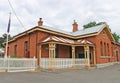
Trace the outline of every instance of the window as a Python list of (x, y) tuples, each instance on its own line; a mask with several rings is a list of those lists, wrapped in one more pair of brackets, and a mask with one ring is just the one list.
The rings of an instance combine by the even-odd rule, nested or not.
[(114, 56), (114, 54), (113, 49), (114, 51), (113, 47), (113, 45), (111, 48), (112, 52), (112, 56)]
[(103, 55), (103, 53), (102, 48), (103, 50), (102, 42), (100, 42), (100, 53), (102, 57)]
[(28, 41), (26, 41), (25, 44), (25, 50), (28, 50)]
[(107, 48), (108, 56), (110, 56), (109, 51), (109, 44), (107, 44)]
[(25, 41), (24, 46), (24, 56), (27, 58), (29, 58), (29, 46), (28, 41)]
[(118, 53), (120, 52), (116, 51), (116, 56), (118, 62), (119, 60)]
[(14, 48), (14, 53), (17, 57), (17, 45), (15, 45)]
[(106, 56), (106, 43), (104, 43), (104, 56)]

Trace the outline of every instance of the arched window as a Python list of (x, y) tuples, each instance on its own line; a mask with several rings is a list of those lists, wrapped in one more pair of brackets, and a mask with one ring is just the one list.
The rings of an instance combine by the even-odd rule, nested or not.
[(106, 43), (104, 43), (104, 56), (106, 56)]
[(119, 61), (119, 57), (118, 56), (119, 52), (117, 51), (116, 50), (116, 55), (117, 61)]
[(107, 42), (107, 50), (108, 56), (110, 56), (109, 51), (109, 44)]
[(25, 41), (24, 46), (24, 56), (27, 58), (29, 58), (29, 46), (28, 41)]
[(103, 51), (102, 48), (103, 50), (102, 42), (101, 40), (100, 45), (100, 55), (103, 56)]
[(15, 45), (14, 48), (14, 53), (16, 57), (17, 55), (17, 45)]
[(112, 54), (113, 57), (114, 55), (113, 49), (114, 51), (113, 46), (111, 46)]

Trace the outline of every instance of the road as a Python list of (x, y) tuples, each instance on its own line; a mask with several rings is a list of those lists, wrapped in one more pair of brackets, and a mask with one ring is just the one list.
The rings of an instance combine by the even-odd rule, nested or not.
[(99, 69), (81, 70), (68, 70), (67, 72), (67, 70), (50, 72), (46, 71), (38, 72), (27, 72), (11, 73), (0, 73), (0, 83), (120, 83), (120, 64), (116, 64), (116, 65), (111, 66)]

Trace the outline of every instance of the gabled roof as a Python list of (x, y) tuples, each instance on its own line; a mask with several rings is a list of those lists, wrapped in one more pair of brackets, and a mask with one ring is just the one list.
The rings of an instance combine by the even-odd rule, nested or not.
[(50, 36), (48, 37), (41, 42), (47, 42), (52, 41), (56, 42), (67, 43), (74, 44), (74, 40), (73, 40), (66, 38), (54, 36)]
[(107, 24), (103, 24), (99, 25), (92, 27), (84, 29), (79, 30), (75, 32), (67, 32), (63, 30), (56, 28), (45, 26), (40, 26), (40, 28), (41, 28), (53, 31), (58, 32), (64, 34), (69, 35), (73, 37), (83, 38), (84, 37), (92, 36), (97, 35), (98, 35), (105, 27), (107, 31), (108, 31), (110, 39), (113, 41), (114, 41), (114, 39), (109, 29)]
[(14, 36), (12, 40), (10, 40), (10, 42), (15, 40), (16, 38), (26, 35), (26, 33), (30, 33), (36, 31), (43, 31), (49, 33), (51, 33), (57, 35), (63, 36), (74, 39), (82, 38), (92, 36), (98, 35), (105, 27), (109, 33), (109, 35), (112, 41), (114, 42), (114, 39), (112, 35), (111, 34), (110, 30), (108, 28), (107, 24), (102, 24), (100, 25), (85, 29), (78, 30), (80, 31), (72, 32), (68, 32), (54, 27), (44, 26), (46, 25), (41, 26), (37, 26), (24, 32), (19, 34), (15, 36)]
[(77, 40), (74, 40), (66, 38), (54, 36), (50, 36), (48, 37), (42, 41), (42, 43), (49, 42), (57, 42), (70, 44), (79, 45), (84, 45), (88, 44), (91, 45), (95, 45), (93, 43), (85, 39), (80, 39), (76, 41)]

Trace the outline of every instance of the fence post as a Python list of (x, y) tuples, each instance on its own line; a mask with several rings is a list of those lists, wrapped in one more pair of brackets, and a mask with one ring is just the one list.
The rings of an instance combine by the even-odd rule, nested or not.
[(7, 58), (4, 58), (4, 65), (3, 65), (6, 72), (7, 72)]
[(34, 55), (33, 60), (33, 67), (35, 71), (36, 68), (36, 59)]
[(8, 62), (7, 65), (7, 72), (9, 72), (10, 68), (10, 56), (8, 56), (7, 61)]

